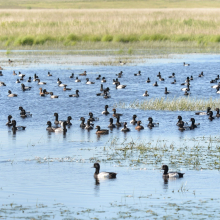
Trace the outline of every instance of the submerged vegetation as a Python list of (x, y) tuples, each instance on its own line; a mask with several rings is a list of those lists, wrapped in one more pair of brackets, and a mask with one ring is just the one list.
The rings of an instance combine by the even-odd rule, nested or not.
[[(100, 10), (96, 9), (89, 10), (85, 9), (79, 10), (40, 10), (8, 10), (4, 10), (0, 11), (0, 48), (35, 47), (47, 45), (58, 47), (62, 46), (67, 48), (72, 47), (79, 43), (85, 43), (89, 42), (106, 44), (111, 43), (111, 45), (118, 44), (136, 43), (141, 45), (145, 42), (165, 42), (163, 44), (172, 43), (175, 48), (180, 42), (182, 47), (187, 46), (192, 46), (192, 43), (202, 47), (219, 46), (220, 40), (220, 32), (218, 28), (220, 21), (219, 13), (220, 9), (142, 9), (138, 10), (132, 9), (115, 10), (107, 9)], [(133, 53), (131, 48), (128, 53)]]
[(154, 98), (147, 100), (142, 101), (136, 100), (130, 103), (124, 103), (120, 102), (115, 104), (115, 107), (125, 108), (129, 108), (147, 110), (159, 110), (180, 111), (187, 111), (202, 110), (206, 110), (208, 106), (209, 107), (213, 108), (218, 108), (220, 105), (220, 99), (211, 99), (213, 98), (205, 99), (197, 99), (188, 97), (174, 98), (173, 99), (167, 98), (161, 97), (163, 98)]

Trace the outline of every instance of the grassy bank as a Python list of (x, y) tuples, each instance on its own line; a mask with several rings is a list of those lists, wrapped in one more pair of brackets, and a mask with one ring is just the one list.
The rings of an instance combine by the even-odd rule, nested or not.
[(142, 45), (146, 42), (152, 43), (159, 42), (165, 45), (171, 43), (175, 45), (181, 44), (189, 47), (193, 44), (199, 47), (219, 47), (220, 43), (220, 31), (219, 27), (220, 23), (220, 9), (168, 9), (112, 10), (107, 9), (101, 10), (85, 10), (0, 10), (0, 45), (1, 49), (11, 49), (21, 47), (39, 47), (44, 46), (62, 48), (73, 48), (78, 44), (99, 43), (110, 43), (114, 46), (118, 43), (124, 45), (131, 43), (135, 43)]
[(192, 111), (201, 110), (206, 111), (207, 107), (211, 107), (214, 111), (215, 108), (219, 108), (220, 103), (220, 99), (213, 99), (211, 98), (207, 100), (203, 99), (193, 99), (189, 97), (186, 98), (184, 97), (182, 98), (175, 98), (171, 99), (167, 98), (158, 98), (141, 101), (136, 100), (136, 101), (129, 103), (119, 103), (115, 104), (115, 107), (126, 108), (130, 108), (146, 110), (159, 110), (180, 111)]

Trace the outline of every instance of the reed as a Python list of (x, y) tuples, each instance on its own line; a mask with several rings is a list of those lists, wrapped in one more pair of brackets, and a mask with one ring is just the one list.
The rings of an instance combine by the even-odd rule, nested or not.
[(210, 106), (213, 110), (214, 109), (220, 106), (220, 100), (218, 99), (211, 99), (213, 98), (205, 99), (195, 99), (188, 97), (183, 97), (179, 98), (172, 98), (174, 99), (166, 98), (154, 98), (147, 100), (142, 101), (136, 100), (130, 103), (125, 103), (121, 102), (117, 103), (113, 106), (123, 108), (129, 108), (145, 110), (157, 110), (178, 111), (187, 111), (206, 110), (208, 106), (209, 108)]
[(29, 47), (45, 45), (55, 46), (72, 47), (79, 43), (83, 44), (88, 42), (97, 43), (112, 43), (112, 45), (119, 43), (125, 45), (128, 43), (136, 43), (140, 45), (146, 42), (160, 42), (177, 44), (190, 45), (194, 43), (199, 46), (208, 46), (213, 45), (218, 46), (220, 41), (220, 29), (218, 28), (220, 23), (220, 9), (128, 9), (121, 9), (113, 10), (109, 9), (97, 10), (99, 9), (89, 10), (85, 9), (79, 10), (51, 10), (8, 10), (0, 10), (0, 47), (13, 48), (20, 46), (23, 47)]

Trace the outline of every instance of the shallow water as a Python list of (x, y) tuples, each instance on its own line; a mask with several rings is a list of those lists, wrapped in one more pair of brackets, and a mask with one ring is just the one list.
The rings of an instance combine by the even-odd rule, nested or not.
[[(218, 98), (218, 94), (211, 87), (210, 80), (215, 78), (219, 73), (219, 55), (174, 55), (169, 59), (147, 59), (142, 62), (123, 66), (102, 66), (84, 65), (83, 57), (71, 57), (70, 60), (77, 60), (77, 64), (64, 63), (65, 57), (45, 59), (43, 63), (26, 61), (21, 65), (21, 59), (28, 60), (25, 56), (11, 58), (16, 61), (9, 66), (4, 57), (0, 59), (1, 65), (4, 69), (0, 80), (6, 83), (7, 87), (0, 87), (1, 106), (0, 125), (1, 139), (0, 143), (1, 153), (0, 199), (2, 206), (1, 211), (3, 218), (17, 217), (52, 218), (75, 218), (79, 219), (98, 218), (116, 219), (128, 217), (132, 218), (139, 217), (144, 219), (153, 217), (158, 218), (165, 216), (169, 218), (200, 218), (204, 217), (219, 218), (219, 181), (220, 183), (218, 150), (219, 118), (209, 122), (206, 116), (196, 116), (194, 112), (146, 111), (135, 109), (116, 109), (124, 115), (120, 118), (122, 122), (129, 122), (135, 113), (141, 121), (145, 129), (139, 132), (135, 130), (135, 126), (128, 123), (131, 132), (125, 134), (118, 129), (111, 130), (109, 135), (97, 136), (94, 129), (89, 132), (80, 128), (80, 117), (88, 118), (88, 113), (92, 111), (99, 120), (95, 124), (107, 129), (114, 104), (120, 102), (128, 103), (137, 99), (142, 100), (149, 98), (164, 97), (164, 86), (171, 92), (167, 97), (183, 97), (180, 84), (185, 81), (186, 77), (193, 75), (194, 79), (191, 84), (191, 98)], [(181, 163), (167, 164), (172, 168), (182, 169), (185, 173), (184, 178), (171, 180), (165, 183), (160, 170), (161, 165), (171, 161), (169, 154), (173, 154), (182, 146), (188, 145), (193, 148), (195, 144), (202, 145), (199, 156), (200, 163), (193, 164)], [(131, 151), (131, 155), (124, 155), (116, 149), (132, 141), (138, 142), (144, 142), (161, 147), (175, 143), (174, 148), (167, 154), (158, 150), (155, 154), (161, 154), (158, 161), (158, 155), (144, 158), (141, 154)], [(47, 120), (54, 121), (54, 112), (59, 113), (59, 119), (66, 119), (70, 114), (73, 118), (72, 123), (66, 134), (60, 133), (47, 133), (46, 128)], [(106, 180), (96, 183), (93, 177), (94, 169), (89, 168), (99, 159), (102, 170), (118, 172), (117, 180)], [(178, 115), (182, 115), (183, 119), (187, 121), (193, 116), (200, 124), (200, 128), (180, 133), (176, 124)], [(111, 99), (96, 96), (100, 91), (101, 82), (95, 79), (99, 74), (106, 77), (107, 81), (103, 87), (110, 87)], [(17, 122), (17, 125), (23, 125), (27, 127), (25, 131), (13, 133), (10, 128), (4, 126), (10, 113)], [(12, 70), (19, 71), (26, 75), (24, 84), (33, 88), (29, 91), (22, 92), (20, 85), (15, 83), (18, 76), (12, 76)], [(118, 81), (128, 86), (123, 90), (116, 90), (111, 80), (122, 70), (124, 76)], [(79, 76), (81, 83), (75, 83), (75, 79), (68, 78), (73, 71), (76, 77), (86, 69), (87, 77), (96, 84), (85, 85), (85, 76)], [(40, 86), (60, 96), (57, 100), (49, 97), (39, 97), (39, 91)], [(33, 76), (35, 72), (41, 80), (47, 82), (47, 85), (39, 85), (35, 82), (26, 82), (29, 76)], [(20, 116), (19, 106), (32, 113), (33, 117), (22, 119)], [(150, 130), (146, 127), (150, 116), (161, 125)], [(73, 90), (64, 92), (57, 84), (58, 77)], [(173, 71), (176, 75), (177, 85), (171, 85), (172, 79), (167, 78)], [(216, 150), (206, 155), (209, 143), (213, 143)], [(80, 92), (80, 98), (70, 98), (69, 94), (74, 94), (77, 88)], [(101, 114), (108, 103), (110, 115), (106, 116)], [(215, 155), (216, 166), (206, 165), (212, 160), (211, 154)], [(17, 94), (16, 98), (7, 97), (8, 89)], [(166, 82), (159, 82), (157, 76), (159, 71)], [(160, 87), (155, 88), (151, 85), (157, 80)], [(142, 71), (142, 76), (133, 76), (138, 70)], [(150, 93), (149, 97), (142, 96), (146, 89)], [(190, 63), (190, 67), (183, 67), (182, 62)], [(205, 76), (201, 78), (196, 77), (203, 71)], [(151, 83), (146, 83), (147, 77), (151, 78)], [(100, 57), (93, 57), (92, 60), (100, 60)], [(47, 76), (48, 71), (52, 73), (52, 77)], [(114, 139), (117, 146), (111, 143)], [(140, 162), (133, 162), (139, 158)], [(202, 161), (203, 156), (207, 158)], [(80, 59), (83, 64), (79, 64)]]

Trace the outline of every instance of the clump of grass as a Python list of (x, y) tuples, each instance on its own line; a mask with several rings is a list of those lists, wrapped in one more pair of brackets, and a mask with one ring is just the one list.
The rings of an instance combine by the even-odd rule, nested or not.
[(206, 107), (217, 108), (220, 104), (220, 100), (218, 99), (211, 99), (213, 98), (207, 99), (193, 99), (189, 97), (183, 97), (179, 98), (172, 98), (174, 99), (166, 98), (155, 98), (147, 100), (142, 101), (136, 100), (130, 103), (126, 103), (120, 102), (115, 104), (115, 107), (125, 108), (129, 108), (147, 110), (159, 110), (180, 111), (188, 111), (201, 110), (205, 110), (208, 108)]

